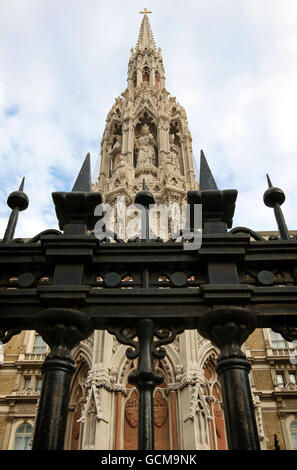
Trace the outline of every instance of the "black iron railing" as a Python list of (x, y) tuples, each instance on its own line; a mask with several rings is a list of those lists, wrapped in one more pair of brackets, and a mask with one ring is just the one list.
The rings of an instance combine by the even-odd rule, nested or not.
[[(185, 329), (196, 329), (221, 350), (216, 367), (222, 383), (224, 408), (229, 449), (260, 449), (248, 377), (250, 366), (240, 347), (256, 327), (269, 327), (280, 333), (289, 341), (297, 338), (297, 241), (289, 236), (280, 207), (285, 198), (282, 191), (271, 186), (265, 194), (265, 203), (275, 210), (281, 236), (275, 240), (266, 240), (247, 228), (231, 229), (237, 192), (233, 190), (218, 191), (203, 154), (201, 162), (200, 191), (188, 191), (188, 205), (202, 204), (203, 241), (200, 249), (184, 250), (184, 241), (149, 241), (147, 230), (143, 237), (133, 242), (119, 241), (112, 243), (97, 240), (92, 231), (96, 220), (93, 209), (103, 201), (100, 193), (90, 192), (90, 163), (88, 155), (71, 192), (52, 193), (61, 232), (54, 230), (45, 231), (27, 242), (13, 239), (18, 212), (28, 206), (28, 199), (23, 190), (23, 183), (18, 191), (9, 196), (8, 202), (13, 211), (0, 249), (0, 322), (2, 342), (6, 342), (15, 334), (24, 329), (36, 329), (50, 347), (50, 351), (41, 367), (44, 377), (35, 427), (33, 449), (63, 449), (70, 382), (75, 369), (71, 349), (96, 329), (104, 329), (115, 335), (119, 342), (128, 345), (127, 358), (138, 358), (137, 370), (128, 378), (138, 389), (140, 398), (139, 413), (139, 449), (154, 449), (153, 390), (163, 379), (154, 369), (154, 358), (164, 357), (165, 351), (163, 346), (171, 342)], [(136, 197), (136, 202), (144, 207), (143, 222), (148, 219), (148, 204), (153, 203), (153, 196), (145, 187)]]

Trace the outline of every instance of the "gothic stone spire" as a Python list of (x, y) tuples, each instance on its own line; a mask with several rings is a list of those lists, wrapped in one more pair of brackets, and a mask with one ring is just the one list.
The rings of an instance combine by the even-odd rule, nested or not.
[(129, 89), (141, 86), (143, 83), (147, 83), (157, 88), (161, 89), (165, 89), (165, 74), (160, 47), (157, 51), (147, 13), (150, 13), (146, 10), (140, 13), (144, 14), (141, 24), (137, 43), (135, 49), (131, 48), (131, 55), (128, 67), (128, 87)]
[(138, 40), (136, 47), (136, 50), (138, 50), (142, 51), (146, 49), (151, 50), (156, 50), (156, 46), (154, 40), (151, 28), (147, 14), (144, 14), (141, 25)]
[(99, 183), (92, 189), (102, 191), (105, 202), (114, 205), (118, 196), (124, 196), (126, 204), (133, 202), (135, 196), (141, 189), (144, 177), (147, 190), (154, 194), (157, 203), (167, 204), (173, 202), (180, 204), (185, 200), (186, 192), (191, 189), (198, 189), (194, 174), (191, 138), (185, 110), (165, 88), (165, 76), (163, 62), (160, 49), (157, 50), (154, 41), (146, 10), (142, 19), (138, 41), (135, 50), (132, 48), (128, 68), (128, 87), (116, 100), (107, 116), (105, 128), (101, 144), (101, 161)]

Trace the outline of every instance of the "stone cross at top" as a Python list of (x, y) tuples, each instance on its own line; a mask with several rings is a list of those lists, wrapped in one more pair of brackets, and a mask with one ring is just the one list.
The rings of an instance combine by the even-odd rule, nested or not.
[(149, 14), (153, 12), (146, 9), (148, 8), (144, 8), (144, 10), (139, 12), (141, 14)]

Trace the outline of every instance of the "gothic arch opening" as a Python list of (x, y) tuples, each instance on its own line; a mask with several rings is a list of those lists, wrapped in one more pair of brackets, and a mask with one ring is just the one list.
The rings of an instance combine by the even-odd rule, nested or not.
[(69, 410), (66, 428), (66, 448), (70, 450), (78, 450), (82, 448), (83, 423), (79, 421), (82, 414), (82, 410), (86, 394), (85, 383), (89, 369), (89, 365), (82, 355), (80, 355), (77, 362), (77, 369), (72, 381), (70, 392)]
[(110, 141), (109, 156), (109, 178), (111, 178), (115, 171), (119, 163), (119, 160), (122, 148), (122, 128), (121, 124), (117, 122), (113, 122), (110, 133), (111, 135)]
[(148, 66), (145, 66), (142, 71), (143, 82), (145, 82), (149, 83), (150, 81), (150, 70)]
[[(165, 390), (167, 385), (164, 381), (159, 388), (158, 386), (154, 392), (154, 425), (155, 447), (156, 450), (167, 450), (171, 448), (170, 443), (170, 421), (169, 417), (170, 409), (170, 405)], [(127, 384), (127, 389), (128, 395), (124, 402), (123, 425), (123, 450), (137, 450), (138, 419), (138, 411), (139, 401), (138, 392), (134, 386)]]
[[(168, 387), (168, 384), (175, 382), (175, 374), (178, 370), (179, 360), (176, 352), (172, 345), (166, 346), (167, 354), (164, 359), (155, 362), (155, 370), (164, 376), (164, 382), (154, 390), (154, 422), (155, 448), (160, 450), (173, 449), (178, 449), (178, 431), (177, 427), (178, 401), (178, 396), (175, 390)], [(113, 358), (111, 368), (115, 364), (121, 364), (117, 369), (117, 383), (124, 387), (124, 391), (118, 393), (115, 399), (116, 403), (115, 424), (115, 449), (137, 449), (138, 415), (138, 392), (136, 388), (128, 383), (128, 377), (137, 367), (137, 360), (131, 361), (125, 357), (125, 347), (120, 346)]]
[(212, 419), (209, 423), (210, 447), (214, 450), (227, 450), (227, 445), (226, 434), (222, 398), (222, 394), (220, 382), (215, 370), (215, 355), (214, 352), (209, 355), (204, 364), (203, 369), (206, 381), (205, 394), (209, 409), (209, 414)]

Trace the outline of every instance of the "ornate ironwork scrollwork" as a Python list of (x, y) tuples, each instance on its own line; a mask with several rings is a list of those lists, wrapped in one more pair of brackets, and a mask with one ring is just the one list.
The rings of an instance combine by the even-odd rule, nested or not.
[(181, 327), (170, 326), (166, 328), (156, 328), (154, 333), (155, 335), (158, 339), (158, 341), (153, 342), (152, 347), (152, 352), (153, 356), (159, 359), (165, 358), (164, 357), (166, 352), (164, 348), (161, 346), (166, 345), (172, 343), (175, 339), (177, 335), (183, 333), (184, 329), (185, 328)]
[[(175, 339), (177, 335), (182, 333), (185, 329), (182, 327), (170, 326), (165, 328), (159, 327), (155, 327), (154, 336), (159, 339), (152, 342), (152, 353), (155, 358), (161, 359), (165, 357), (166, 350), (162, 346), (172, 343)], [(108, 328), (108, 332), (116, 337), (119, 343), (127, 345), (132, 347), (127, 349), (126, 354), (127, 358), (132, 360), (137, 358), (139, 355), (139, 345), (138, 341), (133, 340), (137, 335), (136, 329), (121, 326), (119, 327), (114, 327)]]
[(132, 328), (129, 328), (121, 326), (117, 327), (113, 327), (107, 329), (108, 332), (116, 337), (119, 342), (119, 343), (124, 344), (129, 346), (133, 346), (127, 349), (126, 354), (127, 358), (132, 360), (139, 356), (139, 343), (133, 340), (137, 335), (136, 329)]

